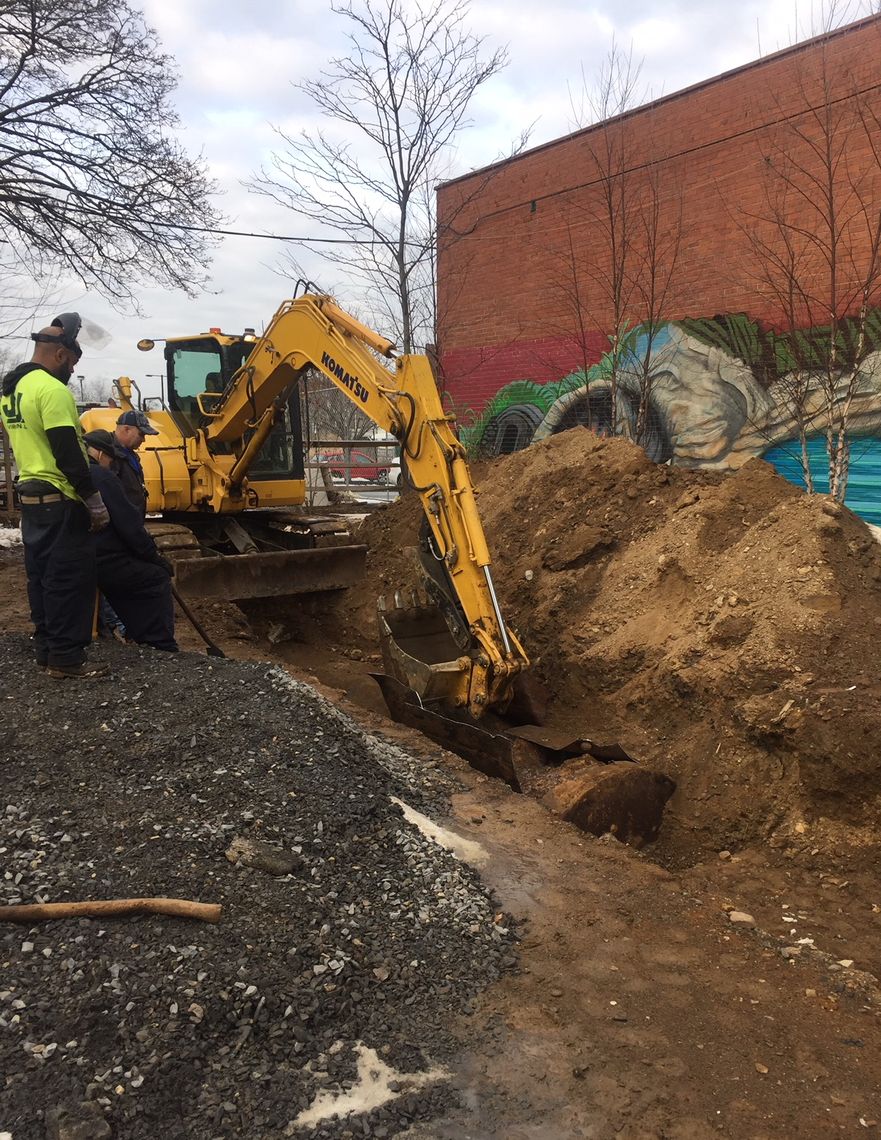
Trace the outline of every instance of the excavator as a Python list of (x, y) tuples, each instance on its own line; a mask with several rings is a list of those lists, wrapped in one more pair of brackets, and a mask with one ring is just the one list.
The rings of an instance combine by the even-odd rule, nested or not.
[[(307, 498), (297, 384), (309, 369), (317, 370), (350, 399), (370, 420), (398, 441), (408, 485), (418, 495), (424, 514), (421, 555), (426, 590), (389, 604), (379, 599), (379, 623), (385, 674), (378, 678), (391, 711), (452, 746), (488, 714), (500, 715), (511, 705), (517, 679), (529, 665), (525, 651), (502, 615), (493, 580), (490, 557), (463, 448), (442, 405), (429, 359), (421, 354), (397, 355), (393, 344), (344, 311), (329, 295), (309, 291), (282, 303), (263, 334), (226, 335), (217, 328), (196, 336), (166, 339), (167, 408), (148, 412), (157, 434), (148, 436), (140, 451), (151, 514), (163, 516), (153, 527), (159, 546), (175, 560), (178, 591), (189, 598), (271, 598), (341, 589), (355, 581), (363, 568), (365, 548), (340, 539), (337, 520), (311, 517), (285, 508), (301, 507)], [(478, 731), (470, 760), (515, 784), (510, 748), (502, 735)], [(84, 429), (113, 428), (119, 410), (94, 408), (82, 415)], [(118, 384), (123, 411), (133, 407), (130, 380)], [(141, 341), (137, 347), (150, 350), (155, 342)]]
[[(603, 762), (557, 788), (559, 815), (597, 834), (610, 830), (637, 846), (656, 837), (664, 804), (675, 786), (666, 776), (643, 769), (617, 744), (603, 744), (544, 727), (541, 686), (525, 684), (528, 656), (503, 617), (493, 581), (490, 556), (463, 447), (443, 409), (430, 360), (424, 355), (396, 353), (395, 345), (347, 313), (329, 296), (308, 287), (282, 303), (263, 334), (228, 335), (219, 330), (165, 340), (167, 406), (147, 414), (154, 431), (139, 449), (148, 495), (149, 524), (163, 553), (174, 559), (178, 593), (191, 599), (219, 598), (239, 602), (343, 590), (362, 574), (366, 550), (341, 531), (338, 518), (307, 514), (304, 446), (298, 394), (301, 379), (315, 369), (399, 444), (407, 487), (418, 496), (424, 514), (418, 552), (424, 584), (420, 590), (378, 599), (378, 620), (384, 673), (374, 675), (392, 716), (463, 756), (475, 767), (522, 791), (521, 778), (548, 764)], [(120, 409), (93, 408), (82, 415), (84, 429), (113, 429)], [(117, 383), (123, 411), (132, 409), (132, 383), (124, 378)], [(151, 351), (156, 342), (145, 339), (137, 347)]]

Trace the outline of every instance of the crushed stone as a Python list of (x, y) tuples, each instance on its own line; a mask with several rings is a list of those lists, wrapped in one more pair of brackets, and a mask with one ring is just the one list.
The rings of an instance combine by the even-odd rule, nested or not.
[[(224, 913), (217, 927), (158, 916), (69, 920), (24, 927), (0, 924), (0, 1072), (0, 1121), (19, 1140), (44, 1140), (47, 1112), (95, 1103), (116, 1137), (203, 1140), (225, 1136), (272, 1140), (317, 1102), (327, 1106), (356, 1086), (364, 1048), (409, 1079), (392, 1098), (344, 1118), (323, 1116), (308, 1134), (315, 1138), (396, 1132), (447, 1110), (455, 1094), (444, 1080), (416, 1080), (442, 1066), (456, 1046), (448, 1028), (451, 1016), (468, 1012), (477, 993), (515, 965), (514, 936), (474, 871), (408, 822), (393, 796), (428, 816), (441, 812), (455, 786), (447, 775), (390, 744), (377, 742), (311, 689), (274, 667), (183, 654), (174, 656), (102, 643), (92, 651), (111, 666), (106, 680), (57, 683), (36, 672), (26, 638), (0, 637), (0, 740), (6, 759), (0, 818), (0, 904), (160, 895), (222, 903)], [(280, 879), (230, 862), (224, 855), (233, 836), (249, 837), (298, 856), (294, 872)]]

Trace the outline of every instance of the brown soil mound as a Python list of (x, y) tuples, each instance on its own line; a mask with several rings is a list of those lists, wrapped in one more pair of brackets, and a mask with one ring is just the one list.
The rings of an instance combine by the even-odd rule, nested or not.
[[(599, 738), (616, 738), (643, 761), (674, 776), (680, 785), (668, 811), (662, 847), (670, 858), (689, 858), (708, 849), (732, 848), (776, 832), (796, 839), (809, 819), (813, 844), (824, 831), (836, 842), (870, 836), (881, 805), (881, 706), (879, 702), (881, 550), (861, 519), (823, 499), (807, 497), (758, 459), (730, 477), (655, 466), (637, 446), (575, 428), (475, 472), (481, 512), (495, 560), (494, 573), (503, 608), (553, 696), (548, 723)], [(349, 627), (375, 645), (375, 596), (417, 581), (414, 567), (400, 536), (416, 534), (420, 508), (412, 496), (367, 520), (358, 535), (370, 546), (367, 578), (346, 604)]]

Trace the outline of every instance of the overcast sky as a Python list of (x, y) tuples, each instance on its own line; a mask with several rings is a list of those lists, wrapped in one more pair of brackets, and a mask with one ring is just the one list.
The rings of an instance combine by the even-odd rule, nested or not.
[[(588, 76), (597, 70), (613, 39), (644, 60), (642, 78), (653, 96), (668, 94), (789, 45), (811, 20), (808, 0), (798, 9), (788, 0), (596, 0), (590, 4), (561, 0), (518, 6), (506, 0), (472, 0), (472, 31), (487, 38), (487, 47), (508, 46), (510, 65), (485, 85), (472, 105), (472, 125), (461, 137), (451, 176), (498, 159), (528, 124), (534, 123), (529, 145), (545, 143), (573, 129), (570, 89), (580, 89), (582, 68)], [(242, 184), (269, 157), (277, 143), (272, 124), (282, 124), (291, 134), (313, 122), (313, 110), (292, 84), (319, 75), (324, 61), (345, 51), (346, 22), (320, 0), (252, 0), (247, 6), (231, 0), (142, 0), (147, 19), (158, 31), (166, 51), (177, 58), (181, 76), (176, 102), (182, 121), (184, 143), (191, 153), (203, 153), (222, 192), (218, 203), (231, 228), (294, 235), (316, 233), (292, 214), (247, 191)], [(89, 378), (131, 375), (151, 393), (158, 392), (158, 381), (143, 378), (164, 368), (160, 346), (147, 356), (133, 348), (139, 338), (195, 333), (217, 325), (230, 332), (264, 325), (293, 287), (276, 269), (282, 246), (276, 241), (226, 237), (216, 251), (208, 290), (195, 299), (146, 289), (139, 298), (144, 317), (116, 313), (98, 294), (85, 295), (75, 284), (63, 290), (61, 309), (74, 307), (106, 329), (114, 338), (100, 353), (87, 349), (80, 370)], [(323, 267), (319, 256), (306, 257), (312, 278), (345, 300), (345, 283), (339, 267)]]

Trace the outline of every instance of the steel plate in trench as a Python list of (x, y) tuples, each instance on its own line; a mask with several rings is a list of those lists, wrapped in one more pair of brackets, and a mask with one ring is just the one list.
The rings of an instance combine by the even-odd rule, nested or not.
[(414, 728), (449, 750), (466, 759), (471, 766), (488, 775), (504, 780), (514, 790), (520, 793), (521, 787), (515, 770), (513, 742), (505, 736), (491, 732), (470, 722), (452, 719), (421, 704), (416, 694), (400, 682), (386, 674), (370, 673), (371, 677), (378, 683), (391, 716), (398, 722)]
[(366, 557), (366, 545), (348, 545), (279, 552), (221, 556), (190, 559), (176, 563), (176, 586), (184, 598), (236, 601), (258, 598), (269, 598), (341, 590), (357, 583), (363, 574)]
[(621, 761), (638, 762), (617, 743), (601, 744), (585, 737), (572, 738), (571, 734), (551, 730), (539, 725), (523, 725), (506, 730), (513, 736), (537, 746), (545, 755), (546, 761), (550, 763), (560, 763), (572, 757), (587, 755), (606, 763)]

